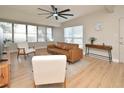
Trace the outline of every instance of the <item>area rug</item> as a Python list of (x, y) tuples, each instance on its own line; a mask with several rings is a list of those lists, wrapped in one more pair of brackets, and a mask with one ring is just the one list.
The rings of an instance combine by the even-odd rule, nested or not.
[(73, 78), (74, 77), (78, 74), (86, 67), (90, 64), (89, 63), (87, 60), (83, 59), (81, 59), (81, 60), (73, 64), (71, 64), (67, 63), (67, 67), (66, 78), (69, 79)]

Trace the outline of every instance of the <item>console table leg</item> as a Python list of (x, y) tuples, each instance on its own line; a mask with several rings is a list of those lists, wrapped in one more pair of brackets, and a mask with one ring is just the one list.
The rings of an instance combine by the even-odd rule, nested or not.
[(112, 60), (112, 55), (110, 50), (108, 51), (109, 57), (109, 61), (111, 64)]
[(89, 54), (89, 47), (88, 49), (88, 56)]
[(87, 56), (87, 48), (86, 46), (85, 52), (85, 56)]

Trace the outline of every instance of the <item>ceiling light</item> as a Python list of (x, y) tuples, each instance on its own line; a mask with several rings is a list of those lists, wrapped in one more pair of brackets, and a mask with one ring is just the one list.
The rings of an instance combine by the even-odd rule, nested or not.
[(53, 16), (58, 16), (58, 14), (53, 14)]

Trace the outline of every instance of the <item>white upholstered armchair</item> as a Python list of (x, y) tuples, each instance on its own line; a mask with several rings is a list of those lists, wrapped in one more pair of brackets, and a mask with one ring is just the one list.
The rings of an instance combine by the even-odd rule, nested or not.
[(34, 56), (32, 59), (32, 64), (33, 70), (34, 80), (35, 86), (40, 85), (48, 84), (57, 83), (64, 83), (64, 87), (66, 87), (65, 79), (66, 71), (66, 62), (67, 64), (66, 60), (66, 56), (64, 55), (46, 55), (42, 56)]
[(19, 42), (21, 43), (17, 43), (17, 47), (18, 51), (17, 57), (20, 55), (24, 55), (26, 59), (26, 55), (31, 54), (29, 53), (34, 53), (35, 55), (35, 51), (34, 47), (31, 48), (29, 47), (27, 42)]

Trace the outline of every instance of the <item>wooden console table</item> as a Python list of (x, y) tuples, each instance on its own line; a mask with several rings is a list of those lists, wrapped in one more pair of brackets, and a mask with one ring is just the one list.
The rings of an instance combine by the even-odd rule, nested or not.
[(112, 46), (102, 45), (98, 45), (90, 44), (86, 44), (85, 47), (86, 47), (86, 51), (85, 54), (88, 55), (89, 55), (89, 49), (92, 48), (97, 49), (104, 50), (108, 52), (108, 56), (107, 56), (109, 59), (110, 64), (112, 61), (112, 56), (111, 49), (112, 51)]

